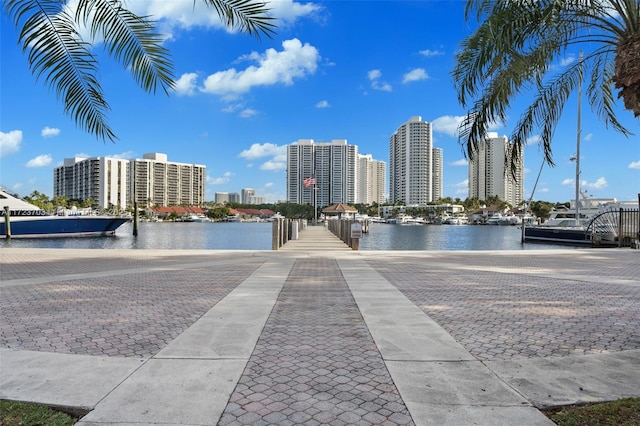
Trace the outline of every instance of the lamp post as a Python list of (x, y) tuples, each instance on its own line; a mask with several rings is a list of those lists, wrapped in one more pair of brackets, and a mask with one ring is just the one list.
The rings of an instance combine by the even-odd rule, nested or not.
[(317, 189), (318, 189), (315, 183), (314, 184), (314, 226), (317, 225), (317, 217), (318, 219), (317, 210)]

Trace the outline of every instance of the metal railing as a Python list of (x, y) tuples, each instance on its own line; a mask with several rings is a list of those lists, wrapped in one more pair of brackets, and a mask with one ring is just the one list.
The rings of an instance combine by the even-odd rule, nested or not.
[(587, 229), (587, 233), (590, 234), (592, 242), (594, 247), (623, 247), (640, 248), (640, 210), (636, 209), (625, 209), (621, 208), (617, 210), (612, 210), (601, 213), (594, 217)]

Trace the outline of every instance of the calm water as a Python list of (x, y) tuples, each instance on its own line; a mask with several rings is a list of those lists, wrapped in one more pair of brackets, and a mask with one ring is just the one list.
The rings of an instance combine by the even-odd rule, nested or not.
[[(98, 249), (217, 249), (240, 250), (271, 250), (272, 225), (267, 223), (140, 223), (138, 237), (132, 237), (132, 223), (127, 223), (118, 229), (116, 236), (110, 237), (96, 237), (0, 240), (0, 247), (75, 248)], [(516, 250), (569, 248), (566, 246), (528, 243), (524, 245), (520, 243), (521, 230), (517, 227), (505, 226), (475, 226), (419, 225), (413, 226), (378, 224), (370, 225), (370, 232), (364, 235), (360, 243), (360, 250)]]

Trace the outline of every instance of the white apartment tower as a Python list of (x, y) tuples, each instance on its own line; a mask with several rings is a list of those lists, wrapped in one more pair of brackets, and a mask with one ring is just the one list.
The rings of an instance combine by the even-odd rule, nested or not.
[(243, 188), (241, 191), (241, 204), (256, 204), (251, 202), (252, 197), (255, 197), (255, 193), (254, 189), (250, 188)]
[[(287, 201), (292, 203), (316, 205), (322, 207), (337, 203), (355, 203), (357, 194), (356, 180), (358, 148), (354, 145), (347, 144), (347, 140), (339, 139), (328, 142), (315, 142), (311, 139), (301, 139), (287, 146)], [(317, 184), (305, 187), (304, 180), (308, 178), (314, 178)]]
[(54, 169), (54, 196), (63, 196), (68, 199), (85, 200), (92, 199), (97, 206), (106, 209), (125, 209), (128, 204), (128, 194), (127, 179), (129, 167), (128, 160), (106, 157), (80, 158), (65, 158), (63, 165)]
[(433, 160), (432, 163), (432, 198), (434, 202), (440, 200), (443, 196), (443, 152), (441, 148), (433, 148), (432, 155)]
[(358, 194), (357, 203), (368, 204), (376, 203), (381, 204), (385, 201), (384, 195), (386, 170), (386, 163), (382, 161), (374, 160), (371, 154), (362, 155), (358, 154), (358, 181), (357, 194)]
[(469, 164), (469, 197), (476, 197), (482, 201), (494, 195), (514, 206), (518, 205), (524, 198), (524, 166), (523, 153), (521, 153), (520, 160), (516, 166), (514, 178), (505, 160), (514, 148), (513, 144), (509, 142), (506, 136), (499, 137), (497, 133), (491, 132), (478, 144), (478, 148)]
[(215, 203), (223, 204), (226, 203), (240, 203), (241, 201), (241, 195), (235, 192), (231, 193), (227, 192), (216, 192), (215, 195)]
[(130, 187), (131, 199), (137, 201), (139, 207), (145, 206), (200, 205), (204, 203), (206, 169), (204, 165), (181, 163), (167, 161), (167, 154), (155, 153), (147, 153), (140, 159), (130, 160), (130, 172), (131, 180)]
[(421, 116), (412, 116), (407, 123), (402, 124), (390, 138), (389, 181), (389, 199), (391, 203), (398, 201), (403, 202), (408, 205), (416, 204), (421, 205), (434, 201), (433, 178), (433, 159), (432, 132), (431, 123), (422, 120)]

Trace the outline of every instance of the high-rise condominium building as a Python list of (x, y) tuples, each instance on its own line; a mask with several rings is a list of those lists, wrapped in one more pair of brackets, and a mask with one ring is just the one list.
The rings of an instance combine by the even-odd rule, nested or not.
[(172, 162), (167, 161), (167, 154), (155, 153), (143, 154), (143, 159), (130, 160), (130, 169), (131, 183), (130, 187), (131, 197), (137, 201), (139, 207), (144, 206), (198, 205), (204, 203), (204, 198), (206, 174), (206, 167), (203, 165)]
[(165, 154), (151, 153), (144, 155), (142, 159), (126, 160), (106, 157), (84, 158), (66, 158), (63, 165), (54, 169), (54, 196), (64, 196), (69, 199), (86, 200), (92, 198), (99, 207), (124, 209), (137, 201), (138, 207), (184, 205), (201, 205), (204, 201), (206, 170), (204, 165), (169, 162)]
[(63, 165), (55, 168), (53, 172), (54, 178), (53, 192), (55, 196), (63, 196), (69, 199), (86, 201), (92, 199), (95, 205), (107, 209), (125, 209), (129, 201), (128, 185), (129, 161), (121, 159), (105, 157), (77, 158), (65, 158)]
[(443, 196), (443, 152), (441, 148), (433, 148), (432, 155), (433, 160), (432, 165), (432, 197), (433, 201), (439, 201)]
[(254, 189), (250, 188), (243, 188), (241, 191), (241, 204), (254, 204), (252, 203), (251, 202), (251, 197), (255, 197), (255, 193)]
[(362, 155), (358, 154), (358, 193), (357, 203), (368, 204), (376, 203), (381, 204), (385, 202), (384, 192), (385, 190), (386, 163), (382, 161), (374, 160), (371, 154)]
[(233, 192), (235, 193), (223, 192), (216, 192), (215, 195), (215, 202), (220, 204), (232, 202), (237, 203), (241, 203), (241, 198), (240, 194)]
[(434, 201), (434, 191), (433, 178), (434, 170), (433, 161), (432, 130), (431, 123), (422, 120), (421, 116), (412, 116), (407, 123), (402, 124), (390, 138), (389, 181), (389, 201), (393, 203), (398, 201), (410, 205), (422, 205)]
[[(355, 203), (357, 194), (356, 179), (358, 147), (354, 145), (348, 145), (346, 140), (342, 139), (329, 142), (315, 142), (310, 139), (301, 139), (287, 146), (287, 201), (292, 203), (316, 205), (322, 207), (337, 203)], [(304, 181), (309, 178), (314, 179), (315, 185), (311, 185), (309, 180)]]
[(524, 162), (522, 153), (515, 169), (515, 180), (509, 168), (505, 164), (505, 156), (510, 155), (514, 145), (508, 141), (506, 136), (498, 137), (497, 133), (487, 133), (484, 140), (479, 143), (478, 148), (469, 164), (469, 197), (476, 197), (482, 201), (492, 196), (496, 196), (514, 206), (518, 205), (524, 198)]

